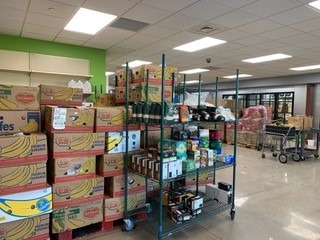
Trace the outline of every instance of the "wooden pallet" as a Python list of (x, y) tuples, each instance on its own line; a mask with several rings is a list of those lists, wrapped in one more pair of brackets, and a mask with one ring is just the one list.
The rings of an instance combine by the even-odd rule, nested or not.
[[(119, 219), (115, 220), (109, 221), (104, 221), (94, 224), (89, 225), (87, 226), (72, 230), (68, 230), (60, 233), (54, 234), (52, 239), (59, 240), (79, 240), (83, 238), (85, 236), (92, 236), (107, 232), (117, 227), (121, 227), (125, 224), (124, 223), (123, 219)], [(146, 211), (141, 211), (130, 217), (136, 221), (140, 221), (143, 220), (147, 218), (147, 214)]]

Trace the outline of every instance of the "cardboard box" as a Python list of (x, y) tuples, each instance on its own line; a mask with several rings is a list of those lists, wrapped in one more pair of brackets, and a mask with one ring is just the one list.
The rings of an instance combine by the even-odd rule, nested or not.
[(0, 150), (1, 148), (0, 157), (0, 167), (9, 166), (20, 165), (29, 163), (46, 162), (48, 157), (47, 152), (47, 142), (46, 135), (42, 133), (35, 133), (27, 135), (21, 134), (17, 134), (2, 136), (0, 136)]
[(67, 157), (88, 156), (100, 155), (104, 154), (105, 144), (105, 137), (104, 133), (70, 133), (60, 132), (58, 133), (52, 133), (48, 134), (49, 142), (49, 154), (51, 158), (63, 158)]
[[(142, 131), (141, 136), (141, 148), (145, 148), (145, 144), (146, 145), (149, 147), (158, 147), (158, 144), (160, 140), (160, 136), (161, 132), (160, 130), (151, 130), (153, 131), (148, 131), (148, 138), (146, 143), (145, 140), (146, 132), (144, 131)], [(163, 129), (164, 139), (166, 139), (171, 137), (171, 129)]]
[[(152, 84), (161, 85), (162, 79), (162, 67), (157, 65), (142, 65), (131, 69), (133, 70), (132, 71), (132, 83), (145, 83), (148, 76), (149, 84)], [(165, 69), (164, 84), (168, 86), (172, 86), (173, 83), (172, 78), (172, 74), (173, 72), (177, 72), (177, 69), (173, 67), (168, 66), (167, 65)], [(147, 70), (149, 70), (149, 75), (147, 75)]]
[(40, 91), (40, 104), (49, 105), (53, 105), (72, 106), (82, 106), (83, 96), (83, 89), (81, 88), (73, 88), (61, 86), (39, 85)]
[[(199, 180), (198, 184), (201, 185), (203, 185), (214, 182), (213, 181), (213, 173), (210, 171), (204, 171), (199, 174)], [(185, 182), (186, 186), (195, 186), (196, 184), (196, 175), (190, 175), (186, 177), (186, 181)]]
[(100, 176), (107, 177), (118, 175), (120, 175), (124, 173), (123, 166), (124, 166), (124, 162), (125, 154), (123, 153), (110, 153), (112, 154), (107, 154), (101, 155), (97, 157), (97, 172)]
[(103, 220), (103, 199), (98, 200), (78, 205), (70, 206), (66, 208), (59, 208), (53, 209), (51, 222), (52, 224), (52, 233), (59, 233), (68, 230), (76, 229), (82, 227), (92, 224), (100, 222)]
[(125, 108), (123, 107), (99, 107), (95, 108), (95, 132), (107, 132), (112, 131), (110, 132), (117, 131), (121, 131), (125, 130)]
[(195, 160), (191, 159), (186, 159), (188, 160), (182, 160), (182, 169), (183, 173), (192, 172), (190, 171), (195, 171), (196, 169), (196, 164)]
[[(50, 239), (49, 232), (49, 223), (50, 215), (48, 214), (26, 219), (1, 224), (0, 229), (0, 239), (22, 239), (21, 237), (23, 237), (23, 239), (33, 240), (48, 240)], [(28, 226), (30, 227), (25, 227)]]
[(100, 176), (94, 177), (96, 178), (73, 181), (65, 183), (58, 183), (52, 184), (53, 202), (53, 208), (62, 208), (81, 204), (103, 199), (104, 189), (104, 178)]
[[(124, 192), (125, 183), (125, 179), (124, 175), (117, 175), (119, 176), (115, 176), (106, 178), (106, 183), (105, 181), (106, 187), (106, 191), (105, 191), (109, 196), (114, 197), (119, 197), (123, 196)], [(129, 173), (128, 178), (128, 193), (131, 194), (139, 192), (145, 190), (145, 178), (132, 173)]]
[[(122, 132), (107, 132), (106, 135), (106, 152), (109, 153), (118, 153), (125, 152), (126, 150), (126, 142), (125, 140), (126, 136), (126, 132), (124, 131)], [(129, 143), (128, 147), (128, 151), (135, 151), (140, 149), (140, 134), (141, 136), (140, 130), (136, 130), (138, 131), (129, 131), (128, 142)]]
[(47, 172), (46, 163), (36, 163), (32, 164), (27, 164), (19, 166), (5, 167), (0, 168), (0, 190), (1, 188), (0, 196), (10, 194), (21, 192), (29, 191), (38, 189), (45, 188), (47, 184)]
[(47, 186), (46, 188), (18, 193), (6, 195), (0, 197), (0, 202), (2, 203), (0, 206), (0, 221), (1, 227), (3, 223), (5, 223), (20, 220), (33, 217), (38, 216), (52, 212), (52, 194), (51, 187)]
[(83, 157), (74, 157), (64, 158), (52, 159), (48, 162), (50, 179), (51, 179), (52, 183), (59, 183), (79, 180), (86, 179), (90, 179), (95, 177), (96, 165), (96, 156), (85, 156)]
[(40, 130), (40, 112), (38, 111), (10, 111), (2, 110), (4, 111), (0, 111), (0, 135), (3, 134), (8, 134), (21, 132), (26, 133), (30, 133), (39, 132)]
[(23, 110), (38, 111), (40, 107), (38, 96), (39, 94), (39, 88), (37, 87), (20, 86), (8, 85), (1, 85), (0, 88), (0, 110)]
[(108, 93), (104, 94), (100, 93), (102, 94), (98, 94), (95, 104), (95, 107), (100, 107), (111, 106), (115, 106), (116, 104), (116, 94), (114, 94)]
[[(124, 208), (124, 196), (120, 197), (112, 198), (108, 196), (106, 196), (104, 200), (104, 204), (105, 208), (104, 211), (104, 220), (107, 221), (111, 221), (123, 218)], [(146, 193), (145, 191), (137, 193), (128, 195), (128, 201), (127, 203), (128, 211), (131, 211), (137, 209), (144, 208), (146, 205)]]
[(93, 132), (94, 128), (94, 121), (95, 113), (94, 109), (90, 108), (82, 107), (66, 107), (50, 106), (46, 106), (45, 111), (45, 129), (49, 132)]
[[(126, 84), (126, 68), (122, 68), (124, 69), (117, 70), (116, 73), (116, 79), (117, 79), (116, 81), (117, 87), (121, 86), (125, 86)], [(132, 70), (130, 69), (128, 69), (128, 81), (130, 84), (132, 77)]]
[(295, 115), (297, 116), (289, 117), (288, 118), (288, 124), (290, 124), (297, 128), (298, 129), (302, 130), (303, 129), (308, 130), (312, 128), (313, 126), (313, 117), (311, 116), (299, 115)]

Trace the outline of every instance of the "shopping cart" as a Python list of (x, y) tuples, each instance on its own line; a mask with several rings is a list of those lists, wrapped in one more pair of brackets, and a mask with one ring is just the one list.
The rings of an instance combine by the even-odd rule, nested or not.
[[(287, 163), (288, 159), (287, 154), (291, 154), (291, 156), (294, 161), (300, 161), (300, 156), (298, 153), (298, 145), (297, 147), (298, 142), (297, 140), (299, 135), (299, 131), (294, 127), (280, 126), (270, 125), (266, 125), (266, 129), (262, 131), (262, 148), (261, 146), (262, 155), (261, 153), (262, 158), (265, 158), (265, 152), (268, 148), (272, 153), (273, 158), (278, 156), (278, 160), (282, 163)], [(294, 147), (289, 146), (294, 142)], [(290, 149), (290, 152), (286, 152), (287, 148)]]

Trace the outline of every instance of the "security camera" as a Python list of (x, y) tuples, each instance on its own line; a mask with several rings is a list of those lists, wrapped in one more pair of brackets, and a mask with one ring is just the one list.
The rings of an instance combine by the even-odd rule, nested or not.
[(211, 63), (212, 58), (211, 60), (211, 58), (206, 58), (206, 62), (209, 63)]

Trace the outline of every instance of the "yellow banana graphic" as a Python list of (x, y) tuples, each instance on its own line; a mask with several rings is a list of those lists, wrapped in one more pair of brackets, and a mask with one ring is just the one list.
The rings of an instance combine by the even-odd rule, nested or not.
[(93, 188), (97, 185), (97, 181), (94, 177), (94, 179), (88, 179), (83, 181), (79, 186), (74, 189), (71, 190), (70, 197), (72, 199), (86, 198), (92, 195), (93, 193)]
[(52, 225), (53, 233), (58, 233), (63, 231), (66, 230), (65, 221), (64, 223), (65, 216), (64, 209), (62, 208), (58, 209), (53, 210), (52, 215)]
[(96, 133), (86, 133), (81, 136), (81, 137), (76, 140), (71, 142), (70, 147), (71, 150), (89, 150), (93, 148), (93, 144), (98, 138), (98, 134)]
[(37, 144), (37, 137), (32, 135), (28, 137), (26, 137), (26, 139), (27, 145), (22, 150), (19, 154), (20, 159), (21, 158), (26, 157), (29, 155), (30, 155), (32, 147), (33, 146)]
[(39, 226), (41, 219), (40, 221), (40, 217), (34, 217), (36, 218), (31, 218), (23, 220), (17, 227), (8, 232), (7, 233), (5, 237), (7, 239), (26, 239), (34, 235), (36, 230), (36, 226)]
[(95, 159), (92, 157), (90, 157), (77, 171), (78, 175), (79, 174), (90, 172), (94, 172), (95, 168)]
[(21, 136), (23, 137), (19, 137), (16, 141), (11, 144), (7, 146), (2, 148), (0, 152), (0, 157), (3, 158), (23, 157), (24, 157), (28, 156), (31, 152), (31, 150), (32, 146), (36, 144), (37, 140), (38, 139), (34, 136), (25, 137), (27, 136), (25, 136)]
[(67, 222), (68, 228), (73, 229), (74, 229), (84, 226), (85, 223), (86, 222), (80, 219), (76, 219), (68, 218), (68, 224)]
[(115, 139), (110, 137), (107, 137), (106, 141), (107, 151), (110, 151), (117, 147), (123, 139), (123, 135), (120, 135), (119, 137)]
[(62, 90), (57, 92), (53, 95), (54, 99), (67, 101), (71, 99), (74, 94), (74, 88), (65, 88)]
[(37, 168), (36, 164), (31, 164), (33, 165), (28, 165), (20, 166), (14, 171), (5, 176), (0, 178), (0, 187), (6, 187), (23, 186), (31, 182), (32, 178), (32, 175), (36, 173), (37, 172)]
[(88, 110), (87, 112), (86, 110), (85, 114), (84, 114), (80, 117), (73, 121), (72, 122), (73, 125), (80, 126), (85, 125), (89, 125), (91, 124), (93, 120), (93, 117)]
[(34, 119), (30, 119), (28, 123), (27, 124), (22, 126), (21, 128), (20, 126), (20, 131), (24, 133), (30, 133), (37, 132), (39, 130), (39, 126), (38, 122)]
[(0, 109), (3, 110), (10, 110), (15, 109), (19, 106), (17, 104), (11, 101), (4, 98), (0, 98)]

